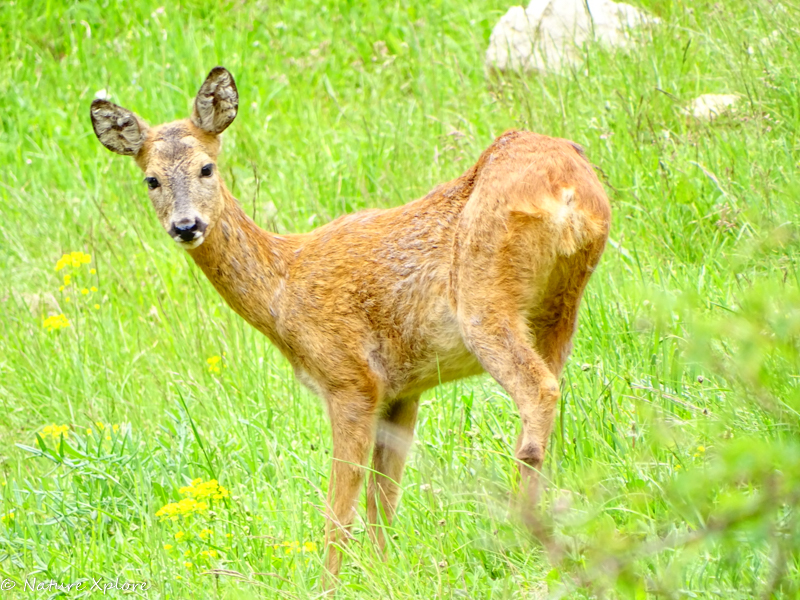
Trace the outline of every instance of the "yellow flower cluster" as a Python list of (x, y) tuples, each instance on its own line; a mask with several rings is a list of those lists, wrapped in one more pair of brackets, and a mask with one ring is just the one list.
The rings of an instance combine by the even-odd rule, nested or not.
[(68, 438), (69, 436), (69, 429), (67, 425), (58, 426), (54, 424), (52, 424), (44, 427), (40, 433), (39, 432), (40, 437), (44, 439), (48, 437), (51, 437), (55, 439), (63, 435), (63, 437)]
[(230, 494), (226, 488), (218, 484), (218, 480), (214, 479), (204, 482), (201, 478), (197, 478), (192, 481), (190, 486), (183, 487), (179, 489), (179, 493), (188, 498), (203, 499), (210, 498), (214, 500), (220, 500), (224, 498), (228, 498)]
[(43, 327), (47, 329), (48, 331), (52, 331), (68, 327), (70, 327), (70, 322), (63, 313), (59, 315), (51, 316), (44, 319), (43, 323)]
[(219, 555), (217, 551), (212, 549), (213, 550), (205, 550), (200, 552), (200, 556), (207, 559), (211, 558), (215, 558)]
[(7, 523), (15, 519), (15, 514), (13, 510), (3, 515), (0, 515), (0, 522), (5, 523)]
[(213, 356), (207, 359), (208, 367), (209, 372), (220, 373), (220, 368), (218, 363), (222, 360), (220, 356)]
[(208, 538), (213, 535), (213, 531), (211, 529), (205, 528), (206, 529), (202, 529), (199, 533), (199, 537), (204, 540)]
[[(202, 500), (219, 500), (230, 497), (230, 492), (215, 479), (205, 482), (200, 478), (196, 478), (187, 486), (179, 488), (179, 492), (184, 498), (178, 502), (170, 503), (162, 507), (155, 515), (163, 520), (177, 521), (180, 517), (206, 512), (210, 505)], [(202, 529), (199, 534), (200, 539), (206, 539), (212, 535), (213, 531), (209, 529)], [(175, 534), (175, 539), (179, 541), (185, 536), (184, 532), (180, 531)]]
[(169, 519), (173, 521), (177, 521), (181, 517), (204, 512), (208, 509), (208, 504), (204, 502), (199, 502), (193, 498), (185, 498), (176, 503), (170, 503), (164, 506), (156, 512), (156, 516), (164, 520)]
[(285, 548), (285, 554), (314, 552), (318, 549), (314, 542), (303, 542), (302, 547), (298, 541), (294, 541), (292, 542), (285, 542), (273, 545), (273, 550), (277, 550), (281, 548)]
[(83, 264), (89, 264), (91, 261), (91, 256), (80, 251), (76, 251), (68, 254), (63, 254), (61, 258), (57, 262), (55, 270), (59, 271), (66, 267), (71, 266), (74, 268), (78, 268)]

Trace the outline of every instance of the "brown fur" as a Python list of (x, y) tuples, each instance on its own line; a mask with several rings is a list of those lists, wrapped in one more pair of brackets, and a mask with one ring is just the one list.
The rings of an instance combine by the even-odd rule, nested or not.
[[(379, 509), (389, 523), (395, 513), (404, 461), (412, 439), (420, 393), (441, 383), (488, 371), (515, 400), (523, 422), (514, 454), (521, 463), (523, 505), (530, 505), (536, 493), (536, 473), (542, 464), (559, 394), (558, 379), (570, 349), (582, 292), (602, 253), (609, 230), (610, 208), (606, 194), (579, 146), (568, 141), (521, 131), (510, 131), (497, 138), (467, 172), (408, 205), (386, 210), (370, 210), (342, 217), (305, 235), (274, 235), (259, 228), (244, 212), (216, 174), (207, 182), (196, 174), (204, 162), (215, 162), (221, 145), (216, 134), (195, 124), (225, 122), (238, 100), (230, 74), (231, 91), (218, 67), (211, 74), (222, 89), (225, 112), (144, 129), (143, 121), (121, 108), (118, 121), (141, 129), (127, 134), (125, 139), (145, 139), (135, 156), (139, 167), (162, 183), (151, 195), (161, 222), (169, 232), (178, 216), (194, 215), (208, 225), (199, 241), (183, 245), (232, 309), (267, 336), (291, 363), (298, 378), (325, 400), (332, 426), (333, 455), (326, 525), (328, 586), (339, 571), (340, 553), (330, 547), (346, 540), (370, 450), (374, 447), (367, 501), (369, 522), (377, 524)], [(96, 121), (117, 110), (104, 103)], [(373, 527), (374, 538), (383, 546), (383, 530)], [(96, 131), (110, 129), (95, 121)]]

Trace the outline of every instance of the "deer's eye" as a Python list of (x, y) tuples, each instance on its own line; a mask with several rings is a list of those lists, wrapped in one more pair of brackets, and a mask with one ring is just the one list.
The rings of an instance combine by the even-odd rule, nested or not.
[(147, 177), (146, 176), (145, 181), (151, 191), (161, 186), (157, 178), (153, 177)]
[(209, 177), (212, 175), (213, 169), (213, 164), (208, 164), (204, 165), (201, 169), (201, 176), (204, 177)]

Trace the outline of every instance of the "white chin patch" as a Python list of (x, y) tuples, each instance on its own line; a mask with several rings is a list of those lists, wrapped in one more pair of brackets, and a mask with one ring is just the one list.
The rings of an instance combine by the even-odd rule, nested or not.
[(199, 236), (199, 237), (189, 242), (182, 240), (178, 235), (173, 238), (178, 245), (182, 248), (187, 250), (194, 249), (200, 246), (203, 242), (205, 238), (204, 234)]

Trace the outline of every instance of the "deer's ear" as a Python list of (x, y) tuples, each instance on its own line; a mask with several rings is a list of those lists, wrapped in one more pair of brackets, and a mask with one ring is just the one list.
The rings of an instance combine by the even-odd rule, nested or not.
[(91, 105), (91, 118), (95, 134), (101, 143), (110, 150), (121, 155), (137, 155), (145, 140), (148, 127), (140, 118), (131, 111), (105, 100), (95, 99)]
[(191, 120), (195, 126), (214, 134), (218, 134), (225, 130), (236, 117), (238, 109), (238, 92), (233, 77), (225, 68), (219, 66), (212, 69), (199, 91), (195, 99)]

